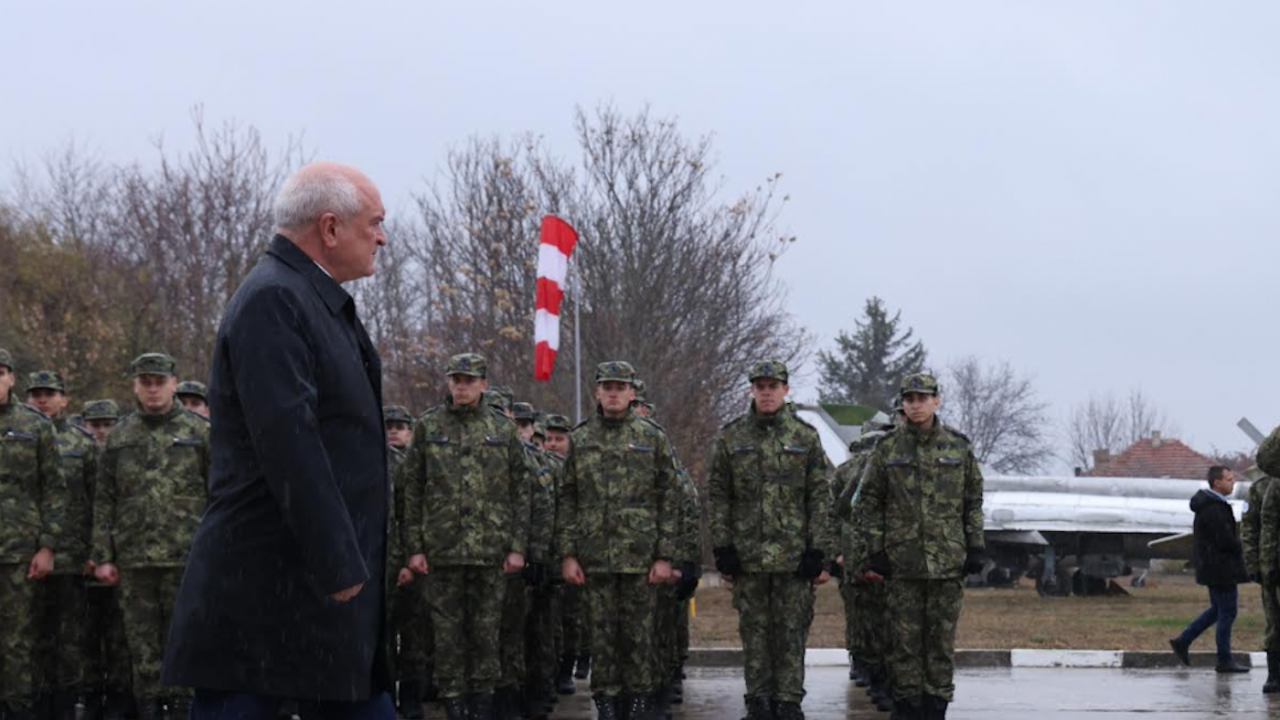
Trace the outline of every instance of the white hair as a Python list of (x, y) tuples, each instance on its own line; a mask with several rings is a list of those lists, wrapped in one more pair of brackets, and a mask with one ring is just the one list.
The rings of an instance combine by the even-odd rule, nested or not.
[(284, 184), (275, 201), (273, 209), (273, 218), (277, 228), (298, 228), (316, 221), (325, 213), (333, 213), (344, 219), (350, 218), (360, 211), (360, 203), (356, 184), (338, 169), (308, 167), (295, 172)]

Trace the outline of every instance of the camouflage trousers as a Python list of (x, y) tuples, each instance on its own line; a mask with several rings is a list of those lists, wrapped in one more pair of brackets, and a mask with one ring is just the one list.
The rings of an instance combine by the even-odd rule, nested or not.
[(35, 582), (27, 579), (28, 563), (15, 564), (0, 564), (0, 702), (6, 702), (19, 707), (29, 707), (33, 689), (32, 661), (34, 656), (36, 635), (36, 620), (34, 613)]
[(507, 576), (507, 586), (503, 604), (499, 642), (500, 646), (501, 669), (498, 687), (503, 688), (517, 687), (523, 684), (526, 673), (526, 622), (529, 610), (529, 596), (528, 589), (521, 574), (517, 573)]
[(79, 693), (90, 676), (90, 659), (87, 628), (89, 622), (87, 580), (83, 575), (58, 573), (48, 576), (36, 586), (37, 639), (34, 682), (39, 694)]
[(559, 624), (560, 588), (551, 587), (536, 589), (530, 593), (530, 605), (526, 628), (526, 679), (527, 687), (535, 689), (549, 689), (553, 687), (559, 657), (557, 645), (557, 628)]
[(894, 699), (905, 699), (928, 694), (951, 701), (954, 694), (954, 651), (956, 632), (963, 599), (963, 579), (939, 580), (891, 580), (886, 583), (886, 600), (889, 611), (890, 639), (888, 646), (888, 662)]
[(666, 684), (671, 678), (680, 661), (679, 632), (679, 615), (684, 603), (676, 599), (676, 588), (672, 585), (663, 585), (656, 588), (654, 667), (655, 680), (660, 686)]
[(798, 577), (793, 573), (743, 573), (733, 577), (733, 604), (739, 615), (739, 630), (744, 652), (744, 670), (747, 697), (764, 697), (783, 702), (801, 702), (804, 696), (804, 670), (805, 646), (813, 616), (814, 594), (811, 582)]
[(851, 658), (862, 660), (862, 634), (857, 611), (857, 590), (853, 581), (847, 575), (841, 582), (839, 589), (844, 611), (845, 625), (845, 636), (844, 645)]
[(621, 693), (648, 694), (655, 689), (653, 674), (653, 628), (655, 601), (655, 588), (647, 583), (647, 574), (629, 574), (593, 572), (586, 575), (585, 598), (590, 631), (592, 660), (591, 687), (596, 696), (615, 696)]
[(88, 648), (89, 662), (87, 685), (98, 693), (128, 693), (132, 687), (132, 673), (122, 610), (119, 603), (119, 594), (116, 588), (91, 583), (87, 589), (88, 617), (86, 644)]
[(562, 588), (561, 601), (562, 654), (575, 657), (579, 656), (590, 651), (589, 625), (585, 616), (584, 590), (581, 586), (566, 585)]
[(430, 609), (435, 653), (434, 680), (442, 699), (457, 699), (470, 693), (490, 694), (497, 688), (501, 670), (499, 640), (508, 579), (500, 567), (455, 566), (451, 567), (432, 567), (427, 577), (427, 596)]
[(162, 686), (160, 681), (162, 661), (176, 596), (181, 582), (182, 568), (165, 567), (161, 568), (129, 568), (120, 570), (119, 598), (132, 666), (133, 692), (140, 703), (166, 696), (189, 694), (190, 691)]
[(889, 645), (888, 637), (889, 629), (886, 601), (887, 590), (883, 582), (858, 581), (852, 584), (854, 639), (857, 649), (855, 656), (867, 669), (877, 681), (882, 682), (889, 679), (886, 655)]
[(414, 580), (406, 585), (398, 587), (394, 590), (391, 615), (393, 631), (392, 638), (399, 638), (394, 648), (395, 668), (397, 679), (403, 681), (424, 682), (430, 679), (433, 650), (433, 636), (426, 589), (428, 582), (427, 578), (415, 575)]
[(1261, 588), (1262, 602), (1265, 618), (1264, 650), (1268, 652), (1280, 652), (1280, 588), (1263, 583)]

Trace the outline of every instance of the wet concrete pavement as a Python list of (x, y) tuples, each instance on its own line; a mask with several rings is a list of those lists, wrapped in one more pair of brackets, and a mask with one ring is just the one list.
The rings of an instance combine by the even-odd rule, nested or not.
[[(1155, 670), (1002, 668), (962, 670), (957, 674), (957, 700), (948, 713), (949, 719), (1020, 720), (1065, 720), (1077, 718), (1172, 718), (1179, 720), (1226, 717), (1248, 720), (1280, 717), (1280, 696), (1261, 695), (1265, 669), (1242, 675), (1220, 676), (1209, 670)], [(739, 720), (743, 714), (742, 700), (743, 684), (740, 668), (689, 668), (684, 706), (677, 706), (676, 720)], [(844, 718), (888, 718), (888, 713), (877, 713), (862, 691), (847, 680), (846, 667), (810, 667), (807, 673), (808, 694), (802, 707), (809, 720)], [(578, 681), (578, 694), (562, 698), (551, 720), (590, 720), (594, 715), (585, 681)]]

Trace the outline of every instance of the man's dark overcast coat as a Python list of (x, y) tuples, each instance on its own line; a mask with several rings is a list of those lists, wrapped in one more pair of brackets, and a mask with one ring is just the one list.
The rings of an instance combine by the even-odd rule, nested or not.
[[(163, 668), (163, 681), (169, 685), (307, 699), (345, 701), (362, 700), (391, 688), (384, 648), (384, 580), (389, 489), (378, 354), (358, 319), (354, 299), (287, 238), (278, 235), (227, 306), (216, 341), (210, 381), (212, 463), (209, 506), (195, 537), (176, 606)], [(332, 600), (329, 595), (363, 582), (363, 590), (346, 605)]]

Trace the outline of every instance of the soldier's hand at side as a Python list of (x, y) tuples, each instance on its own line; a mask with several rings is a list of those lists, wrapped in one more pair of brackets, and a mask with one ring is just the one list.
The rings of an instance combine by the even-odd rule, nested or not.
[(413, 572), (423, 575), (428, 574), (429, 568), (425, 554), (416, 554), (410, 557), (407, 567)]
[(509, 552), (506, 557), (503, 565), (504, 573), (509, 574), (517, 573), (522, 571), (525, 565), (525, 559), (523, 554), (515, 552)]
[(29, 579), (41, 580), (54, 570), (54, 558), (53, 551), (46, 547), (41, 547), (33, 556), (30, 562), (27, 578)]
[(845, 564), (845, 559), (843, 553), (836, 557), (836, 562), (842, 569)]
[(330, 595), (330, 598), (340, 603), (346, 603), (360, 593), (365, 583), (361, 583)]
[(94, 577), (99, 581), (108, 586), (114, 586), (118, 584), (119, 578), (119, 574), (116, 566), (112, 563), (105, 563), (96, 567), (94, 571)]
[(91, 560), (86, 560), (82, 570), (82, 574), (88, 577), (93, 577), (96, 569), (96, 564)]
[(670, 562), (660, 559), (655, 560), (648, 575), (648, 583), (652, 585), (666, 584), (672, 575), (672, 568)]
[(405, 566), (399, 570), (397, 577), (397, 587), (405, 586), (413, 581), (414, 576), (414, 572)]
[(863, 579), (869, 582), (879, 583), (884, 581), (884, 577), (877, 572), (868, 570), (863, 575)]
[(818, 577), (813, 580), (813, 586), (816, 587), (825, 584), (830, 580), (830, 576), (829, 572), (824, 570), (820, 573)]
[(580, 565), (576, 559), (572, 557), (565, 557), (562, 562), (562, 577), (566, 583), (580, 586), (585, 584), (585, 575)]

